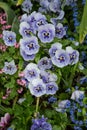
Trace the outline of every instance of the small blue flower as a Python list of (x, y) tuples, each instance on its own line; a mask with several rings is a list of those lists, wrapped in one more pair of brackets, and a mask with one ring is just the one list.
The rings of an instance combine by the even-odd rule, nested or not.
[(32, 60), (30, 61), (34, 60), (35, 56), (35, 54), (30, 55), (25, 53), (27, 52), (25, 51), (20, 48), (20, 54), (23, 58), (25, 61), (29, 61)]
[(28, 87), (30, 91), (31, 94), (37, 97), (41, 97), (42, 95), (46, 94), (46, 86), (41, 79), (35, 79), (32, 81), (33, 82), (29, 84)]
[(53, 103), (57, 101), (57, 98), (56, 98), (52, 96), (48, 98), (48, 102), (51, 103)]
[(24, 37), (30, 37), (32, 33), (33, 34), (36, 34), (36, 31), (32, 28), (30, 26), (27, 22), (21, 22), (20, 25), (19, 31), (23, 38)]
[(48, 57), (44, 57), (40, 59), (38, 63), (38, 68), (42, 70), (50, 69), (52, 67), (52, 63), (50, 59)]
[(30, 0), (25, 0), (22, 4), (22, 10), (28, 13), (31, 11), (33, 5)]
[(60, 49), (62, 50), (57, 50), (55, 56), (53, 57), (51, 57), (52, 63), (58, 67), (63, 68), (63, 67), (68, 65), (70, 60), (68, 53), (64, 50)]
[(38, 36), (41, 41), (41, 42), (45, 43), (49, 42), (48, 43), (53, 41), (53, 40), (55, 36), (55, 29), (54, 25), (50, 24), (46, 24), (41, 26), (40, 26), (38, 30)]
[(49, 53), (51, 57), (55, 56), (56, 51), (60, 49), (62, 49), (62, 44), (60, 43), (56, 43), (52, 44), (52, 45), (50, 49), (49, 48)]
[(55, 82), (50, 82), (46, 84), (46, 93), (47, 95), (50, 94), (52, 95), (55, 94), (58, 89), (59, 89), (58, 86)]
[(42, 116), (42, 118), (33, 119), (32, 121), (33, 123), (30, 130), (52, 130), (52, 128), (51, 124), (50, 124), (46, 121), (47, 119)]
[(40, 71), (37, 66), (37, 65), (33, 63), (29, 63), (26, 67), (24, 71), (24, 75), (25, 79), (26, 79), (30, 82), (31, 82), (35, 79), (39, 78)]
[(5, 64), (3, 70), (5, 74), (13, 75), (15, 72), (16, 74), (17, 68), (15, 64), (14, 60), (10, 61), (12, 62), (5, 62)]
[(16, 42), (16, 36), (15, 32), (9, 31), (4, 30), (3, 33), (3, 38), (5, 45), (10, 46), (14, 46), (14, 45)]
[(35, 54), (39, 51), (39, 47), (41, 46), (39, 46), (37, 37), (33, 36), (32, 36), (28, 38), (24, 38), (20, 40), (20, 45), (21, 49), (25, 51), (26, 53), (26, 54), (30, 55)]

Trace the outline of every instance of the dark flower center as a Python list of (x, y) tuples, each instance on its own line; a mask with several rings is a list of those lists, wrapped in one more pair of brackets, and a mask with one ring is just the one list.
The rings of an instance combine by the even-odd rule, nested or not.
[(8, 38), (9, 42), (12, 42), (13, 38), (11, 36), (9, 37)]
[(31, 31), (29, 30), (25, 30), (25, 33), (30, 35), (31, 33)]
[(37, 90), (38, 92), (42, 91), (41, 86), (39, 84), (36, 88), (36, 92)]
[(51, 84), (48, 88), (48, 90), (52, 90), (53, 88), (53, 86)]
[(44, 32), (44, 38), (49, 38), (49, 33), (48, 32)]
[(42, 63), (42, 65), (47, 65), (47, 60), (43, 60)]
[(70, 54), (70, 60), (74, 60), (76, 57), (75, 53), (71, 53), (73, 54)]
[(56, 30), (56, 34), (60, 34), (62, 31), (62, 30), (57, 28)]
[(57, 59), (61, 61), (59, 62), (64, 62), (65, 61), (65, 57), (63, 56), (61, 56)]
[(31, 75), (31, 77), (35, 76), (35, 75), (34, 71), (29, 71), (29, 75)]
[(10, 66), (9, 64), (7, 67), (7, 70), (11, 70), (12, 68), (11, 64)]
[(28, 44), (29, 49), (34, 49), (33, 43), (29, 43), (31, 44)]
[(38, 23), (37, 21), (38, 26), (44, 25), (42, 20), (41, 19)]

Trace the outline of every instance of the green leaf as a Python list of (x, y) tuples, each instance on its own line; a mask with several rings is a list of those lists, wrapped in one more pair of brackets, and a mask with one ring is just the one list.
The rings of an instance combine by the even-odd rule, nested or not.
[(19, 33), (19, 21), (17, 16), (16, 16), (13, 21), (11, 30), (17, 34)]
[(62, 130), (60, 126), (54, 125), (53, 128), (53, 130)]
[(85, 4), (82, 18), (80, 26), (79, 35), (79, 42), (82, 43), (87, 33), (87, 0), (86, 0), (86, 4)]
[(8, 25), (9, 23), (11, 25), (15, 16), (15, 14), (13, 10), (8, 6), (9, 5), (3, 2), (0, 2), (0, 8), (1, 8), (5, 11), (7, 18)]

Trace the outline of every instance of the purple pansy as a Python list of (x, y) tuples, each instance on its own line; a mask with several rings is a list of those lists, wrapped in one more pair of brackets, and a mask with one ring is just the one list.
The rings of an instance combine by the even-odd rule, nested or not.
[(37, 15), (36, 11), (33, 11), (28, 17), (27, 21), (31, 27), (35, 29), (35, 23), (36, 22), (35, 17), (36, 13)]
[(49, 73), (45, 71), (41, 70), (40, 73), (40, 77), (43, 81), (44, 83), (48, 83), (49, 81)]
[(40, 117), (42, 118), (37, 118), (32, 120), (33, 123), (30, 130), (52, 130), (52, 128), (51, 124), (49, 124), (46, 120), (48, 119), (43, 117), (45, 116)]
[(65, 29), (61, 23), (57, 23), (59, 24), (55, 27), (55, 36), (59, 38), (59, 39), (63, 38), (66, 34), (66, 30)]
[(37, 66), (37, 65), (33, 63), (29, 63), (26, 67), (24, 71), (24, 75), (25, 79), (26, 79), (30, 82), (31, 82), (35, 79), (39, 78), (40, 74), (39, 76), (40, 72), (40, 71)]
[(27, 52), (25, 51), (20, 48), (20, 55), (22, 56), (25, 61), (34, 60), (35, 56), (35, 54), (30, 55), (25, 53)]
[(24, 38), (20, 40), (20, 45), (21, 49), (25, 51), (26, 53), (26, 54), (30, 55), (35, 54), (39, 51), (39, 47), (41, 46), (39, 46), (37, 37), (33, 36), (32, 36), (28, 38)]
[(62, 44), (60, 43), (56, 43), (52, 44), (52, 45), (50, 49), (49, 48), (49, 53), (51, 57), (55, 56), (56, 51), (60, 49), (62, 49)]
[(55, 26), (51, 24), (47, 24), (40, 26), (38, 30), (38, 36), (41, 41), (41, 42), (45, 43), (49, 42), (48, 43), (53, 41), (53, 40), (55, 36)]
[(3, 68), (3, 72), (6, 74), (13, 75), (15, 72), (16, 74), (17, 68), (15, 64), (14, 60), (10, 61), (12, 62), (5, 62), (5, 64)]
[(61, 11), (60, 9), (58, 17), (54, 18), (52, 18), (50, 19), (51, 23), (55, 25), (56, 26), (58, 22), (58, 20), (64, 19), (63, 18), (65, 13), (62, 9)]
[(70, 56), (70, 60), (69, 64), (74, 65), (72, 64), (76, 64), (79, 60), (79, 52), (78, 51), (73, 49), (72, 47), (68, 46), (67, 48), (66, 46), (66, 51), (69, 55)]
[(20, 21), (21, 22), (27, 22), (28, 16), (26, 13), (22, 15)]
[(58, 89), (58, 85), (54, 82), (50, 82), (46, 84), (46, 93), (47, 95), (50, 94), (52, 95), (55, 94)]
[(41, 79), (35, 79), (31, 82), (33, 83), (30, 83), (28, 87), (30, 91), (31, 94), (37, 97), (39, 97), (45, 94), (46, 94), (46, 86)]
[(68, 65), (70, 60), (70, 58), (67, 52), (66, 51), (61, 49), (61, 50), (56, 51), (56, 53), (54, 57), (51, 57), (52, 63), (58, 67), (63, 68), (63, 67)]
[(25, 0), (22, 4), (22, 10), (28, 13), (29, 13), (32, 8), (33, 5), (30, 0)]
[(51, 11), (55, 13), (59, 11), (61, 6), (61, 4), (60, 0), (54, 0), (50, 2), (49, 7)]
[(3, 33), (3, 38), (5, 45), (10, 46), (14, 46), (14, 45), (16, 42), (16, 36), (15, 32), (9, 31), (4, 30)]
[(36, 31), (32, 28), (31, 27), (27, 22), (21, 22), (20, 25), (19, 31), (23, 38), (24, 37), (30, 37), (32, 33), (35, 34), (36, 34)]
[(44, 57), (39, 60), (38, 65), (39, 69), (43, 70), (50, 69), (52, 67), (52, 63), (51, 59), (48, 58), (48, 57)]
[(43, 15), (39, 12), (35, 14), (37, 15), (34, 16), (35, 20), (35, 27), (37, 30), (39, 26), (40, 27), (42, 25), (46, 24), (47, 22), (46, 23), (46, 19), (45, 15)]

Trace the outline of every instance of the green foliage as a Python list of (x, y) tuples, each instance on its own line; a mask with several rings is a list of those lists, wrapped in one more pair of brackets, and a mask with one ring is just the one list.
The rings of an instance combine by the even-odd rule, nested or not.
[(7, 16), (7, 20), (9, 25), (11, 25), (15, 16), (15, 14), (13, 10), (9, 7), (9, 5), (3, 2), (0, 2), (0, 8), (2, 8), (5, 12)]
[(86, 4), (85, 5), (83, 14), (80, 26), (79, 35), (79, 39), (80, 43), (82, 43), (87, 33), (87, 0), (86, 0)]

